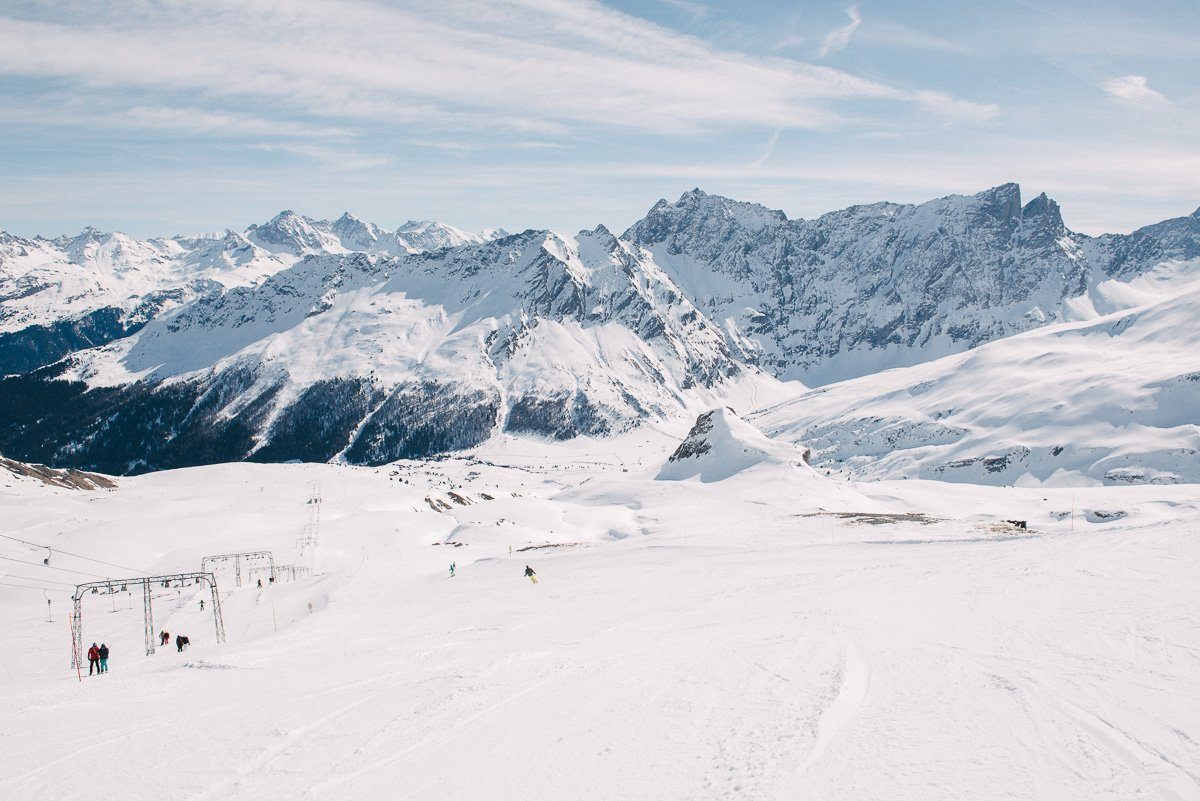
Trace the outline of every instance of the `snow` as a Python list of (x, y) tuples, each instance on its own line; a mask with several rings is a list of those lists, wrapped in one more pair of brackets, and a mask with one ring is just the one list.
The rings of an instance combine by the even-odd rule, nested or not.
[[(371, 469), (337, 465), (221, 465), (122, 478), (115, 490), (87, 492), (0, 478), (0, 533), (151, 572), (195, 570), (205, 554), (269, 548), (280, 561), (312, 565), (315, 577), (260, 589), (219, 576), (228, 642), (218, 646), (193, 589), (157, 591), (156, 628), (191, 636), (192, 650), (144, 656), (138, 599), (85, 596), (84, 642), (105, 641), (113, 650), (108, 676), (78, 680), (69, 667), (65, 595), (54, 595), (52, 624), (41, 592), (0, 586), (5, 658), (0, 661), (0, 718), (7, 724), (0, 756), (0, 798), (73, 799), (104, 793), (125, 799), (282, 798), (576, 799), (615, 798), (1063, 799), (1200, 798), (1200, 695), (1186, 691), (1200, 680), (1198, 493), (1195, 485), (1073, 488), (1007, 488), (913, 480), (856, 483), (798, 467), (792, 458), (763, 458), (717, 480), (654, 480), (686, 433), (687, 423), (565, 443), (497, 436), (471, 455)], [(768, 439), (724, 412), (716, 428), (722, 455), (747, 446), (759, 454), (794, 454), (798, 448)], [(323, 496), (319, 547), (297, 552), (313, 480)], [(79, 576), (1, 561), (5, 573), (72, 582)], [(111, 568), (57, 554), (54, 566), (120, 577)], [(0, 538), (0, 555), (37, 561), (43, 553)], [(521, 577), (527, 563), (539, 574), (536, 586)], [(435, 512), (426, 499), (437, 496), (450, 508)]]
[(1111, 281), (1099, 288), (1119, 310), (1105, 315), (1087, 314), (1082, 321), (1056, 324), (988, 343), (965, 353), (820, 388), (753, 416), (752, 421), (769, 434), (813, 448), (815, 466), (872, 478), (932, 478), (981, 483), (1163, 483), (1200, 481), (1200, 354), (1193, 344), (1200, 340), (1200, 286), (1194, 278), (1198, 260), (1169, 264), (1127, 283)]

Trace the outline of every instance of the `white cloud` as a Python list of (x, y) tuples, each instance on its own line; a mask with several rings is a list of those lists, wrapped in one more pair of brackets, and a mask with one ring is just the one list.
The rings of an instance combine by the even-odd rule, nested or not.
[(958, 99), (942, 92), (932, 91), (917, 91), (913, 96), (916, 102), (923, 108), (950, 122), (985, 123), (998, 115), (1000, 108), (995, 104), (987, 104)]
[(1165, 96), (1150, 87), (1146, 78), (1138, 75), (1129, 75), (1121, 77), (1113, 78), (1102, 83), (1101, 88), (1110, 95), (1126, 102), (1138, 105), (1145, 105), (1164, 104), (1167, 100)]
[(750, 169), (758, 169), (771, 157), (775, 149), (779, 139), (781, 131), (777, 129), (773, 132), (766, 145), (762, 154), (748, 165)]
[(858, 8), (858, 4), (854, 4), (845, 11), (850, 19), (849, 23), (831, 31), (826, 35), (816, 57), (824, 58), (831, 53), (839, 51), (846, 47), (856, 30), (860, 27), (862, 20)]
[(268, 102), (284, 112), (408, 125), (556, 133), (581, 125), (606, 125), (664, 133), (727, 126), (822, 127), (839, 119), (836, 100), (903, 97), (896, 89), (837, 70), (779, 58), (751, 56), (717, 49), (702, 41), (590, 2), (563, 0), (512, 0), (488, 4), (411, 0), (401, 8), (360, 0), (295, 0), (284, 5), (264, 0), (213, 0), (205, 5), (112, 3), (66, 24), (0, 18), (0, 74), (66, 79), (81, 89), (200, 96), (209, 101)]

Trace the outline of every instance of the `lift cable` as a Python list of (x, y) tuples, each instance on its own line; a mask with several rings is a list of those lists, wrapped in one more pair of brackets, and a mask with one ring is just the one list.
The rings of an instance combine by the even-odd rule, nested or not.
[(28, 541), (18, 538), (3, 534), (0, 534), (1, 537), (38, 549), (44, 549), (56, 553), (97, 563), (116, 568), (146, 575), (150, 575), (149, 571), (142, 570), (84, 556), (49, 545), (41, 544)]
[(64, 590), (55, 588), (35, 587), (25, 585), (6, 583), (8, 582), (0, 582), (0, 586), (28, 589), (37, 591), (52, 592), (67, 594), (71, 594)]
[(38, 567), (42, 567), (53, 570), (95, 577), (107, 580), (114, 580), (110, 577), (99, 574), (67, 569), (13, 558), (12, 557), (0, 556), (0, 559)]
[(77, 586), (77, 582), (70, 582), (39, 578), (7, 573), (1, 573), (0, 579), (11, 579), (38, 583), (55, 584), (69, 587), (73, 587)]

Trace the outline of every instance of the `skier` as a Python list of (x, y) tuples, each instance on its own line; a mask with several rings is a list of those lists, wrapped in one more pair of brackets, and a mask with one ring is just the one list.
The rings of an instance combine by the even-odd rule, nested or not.
[(205, 603), (204, 599), (200, 599), (199, 604), (200, 610), (203, 611), (205, 607)]
[(160, 633), (160, 646), (165, 646), (169, 641), (169, 634), (165, 630)]
[(450, 577), (454, 577), (455, 575), (455, 568), (456, 566), (454, 562), (450, 563), (449, 572)]
[(87, 656), (89, 663), (89, 676), (93, 675), (93, 669), (97, 674), (100, 672), (99, 667), (99, 649), (96, 643), (93, 643), (87, 652)]
[(190, 641), (188, 637), (181, 635), (177, 635), (176, 640), (177, 652), (183, 652), (186, 646), (190, 645)]
[(260, 590), (261, 589), (263, 588), (263, 584), (261, 579), (260, 577), (257, 581), (257, 586)]
[(524, 575), (530, 579), (531, 583), (536, 584), (537, 580), (536, 573), (530, 566), (526, 565)]
[(107, 664), (109, 656), (109, 649), (106, 644), (102, 643), (98, 651), (99, 667), (99, 673), (107, 673)]

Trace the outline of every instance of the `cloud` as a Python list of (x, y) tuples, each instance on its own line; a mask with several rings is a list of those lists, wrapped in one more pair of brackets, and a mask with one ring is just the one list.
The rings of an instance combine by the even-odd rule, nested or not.
[(853, 4), (846, 11), (851, 21), (843, 26), (830, 31), (825, 37), (817, 54), (817, 58), (824, 58), (831, 53), (839, 51), (846, 47), (854, 33), (860, 26), (862, 21), (858, 8), (858, 4)]
[(840, 71), (786, 59), (738, 54), (595, 3), (564, 0), (510, 0), (488, 4), (412, 0), (400, 7), (359, 0), (297, 0), (284, 4), (262, 0), (212, 0), (204, 5), (113, 3), (81, 8), (71, 21), (0, 20), (0, 74), (70, 82), (80, 92), (137, 92), (140, 105), (151, 106), (175, 97), (203, 98), (207, 103), (269, 104), (281, 113), (421, 127), (555, 133), (593, 124), (667, 134), (725, 126), (824, 127), (840, 119), (835, 104), (844, 100), (900, 97), (894, 88)]
[(758, 169), (770, 158), (774, 151), (779, 139), (781, 131), (777, 128), (772, 134), (767, 143), (762, 154), (748, 165), (750, 169)]
[(984, 123), (996, 117), (1000, 110), (998, 105), (981, 103), (958, 99), (942, 92), (934, 91), (919, 91), (912, 94), (915, 101), (923, 108), (950, 122)]
[(1100, 84), (1101, 88), (1110, 95), (1122, 101), (1138, 105), (1154, 105), (1167, 103), (1166, 97), (1150, 87), (1146, 78), (1138, 75), (1129, 75), (1108, 80)]

